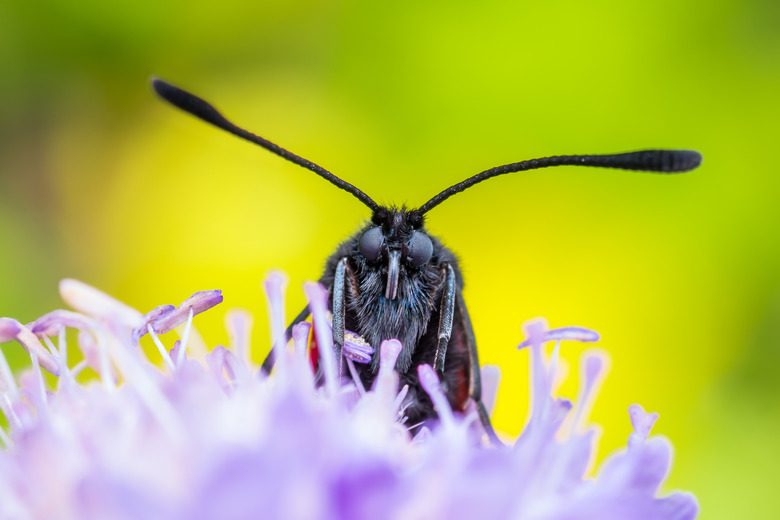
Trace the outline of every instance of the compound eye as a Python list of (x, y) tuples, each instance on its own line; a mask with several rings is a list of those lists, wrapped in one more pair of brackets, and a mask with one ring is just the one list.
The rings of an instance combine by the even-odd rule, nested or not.
[(384, 241), (381, 227), (374, 227), (367, 230), (359, 239), (358, 246), (360, 252), (368, 261), (375, 262), (381, 258), (382, 248)]
[(414, 267), (420, 267), (427, 263), (431, 259), (433, 252), (433, 245), (429, 237), (422, 232), (414, 231), (409, 242), (407, 257), (409, 263)]

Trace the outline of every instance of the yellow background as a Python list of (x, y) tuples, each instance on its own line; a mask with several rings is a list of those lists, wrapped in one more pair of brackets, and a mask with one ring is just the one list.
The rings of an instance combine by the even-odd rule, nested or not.
[[(655, 431), (671, 437), (677, 453), (668, 488), (688, 488), (701, 499), (703, 519), (777, 518), (780, 513), (777, 485), (780, 376), (780, 248), (777, 233), (780, 210), (776, 156), (780, 110), (780, 4), (773, 0), (661, 1), (314, 2), (220, 1), (128, 2), (7, 0), (0, 5), (0, 313), (27, 322), (59, 306), (57, 280), (71, 276), (97, 286), (144, 312), (161, 303), (179, 303), (196, 290), (222, 288), (225, 305), (197, 318), (196, 325), (212, 345), (227, 341), (221, 322), (227, 306), (244, 306), (256, 314), (253, 357), (260, 361), (269, 343), (261, 283), (267, 270), (280, 267), (290, 275), (289, 315), (303, 307), (302, 281), (319, 277), (325, 257), (370, 214), (358, 201), (306, 171), (172, 109), (152, 96), (147, 81), (153, 73), (213, 101), (230, 119), (333, 171), (382, 203), (420, 205), (442, 189), (488, 167), (546, 155), (615, 152), (664, 147), (693, 148), (704, 153), (704, 165), (693, 173), (671, 177), (593, 169), (561, 168), (497, 178), (457, 196), (430, 213), (427, 225), (461, 257), (482, 362), (501, 365), (503, 378), (494, 421), (498, 429), (517, 435), (526, 417), (527, 354), (515, 352), (524, 320), (545, 315), (551, 326), (580, 325), (600, 330), (613, 365), (592, 417), (604, 426), (600, 456), (623, 444), (630, 430), (626, 409), (634, 401), (661, 415)], [(567, 343), (562, 349), (574, 372), (582, 346)], [(8, 343), (3, 349), (18, 368), (26, 363), (21, 349)], [(575, 377), (562, 390), (573, 397)]]

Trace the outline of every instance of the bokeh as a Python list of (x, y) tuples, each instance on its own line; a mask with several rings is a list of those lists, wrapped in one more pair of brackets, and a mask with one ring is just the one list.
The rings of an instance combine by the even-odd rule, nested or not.
[[(701, 499), (703, 519), (776, 519), (780, 513), (776, 474), (780, 458), (780, 267), (780, 188), (775, 161), (780, 113), (780, 4), (771, 0), (536, 2), (411, 2), (221, 1), (123, 2), (6, 0), (0, 4), (0, 236), (0, 314), (26, 322), (61, 305), (56, 282), (70, 276), (99, 287), (144, 312), (162, 303), (179, 303), (196, 290), (222, 288), (226, 307), (246, 307), (256, 315), (253, 358), (261, 360), (270, 345), (261, 282), (268, 269), (281, 268), (290, 275), (289, 316), (304, 306), (301, 282), (320, 277), (325, 258), (370, 215), (363, 205), (316, 176), (160, 103), (150, 91), (148, 77), (157, 75), (209, 99), (232, 120), (325, 167), (384, 203), (420, 205), (440, 190), (488, 167), (546, 155), (619, 152), (647, 148), (693, 148), (705, 155), (702, 168), (686, 175), (667, 176), (594, 169), (559, 168), (496, 178), (451, 199), (430, 213), (427, 224), (461, 259), (482, 364), (499, 364), (503, 377), (494, 420), (499, 431), (518, 434), (527, 414), (527, 354), (515, 351), (524, 320), (544, 315), (552, 326), (579, 325), (599, 330), (613, 363), (592, 418), (603, 426), (600, 454), (624, 444), (630, 429), (626, 408), (635, 401), (662, 415), (655, 432), (670, 436), (677, 450), (669, 487), (691, 490)], [(210, 344), (227, 342), (220, 308), (200, 316), (195, 324)], [(17, 368), (27, 363), (23, 350), (8, 343), (2, 349)], [(562, 356), (575, 360), (585, 347), (566, 343)], [(561, 390), (571, 397), (576, 391), (576, 377)]]

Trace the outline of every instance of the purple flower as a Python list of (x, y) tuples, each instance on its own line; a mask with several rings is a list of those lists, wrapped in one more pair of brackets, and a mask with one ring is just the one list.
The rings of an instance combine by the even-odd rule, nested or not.
[[(292, 345), (283, 342), (283, 278), (273, 273), (267, 286), (277, 364), (271, 376), (263, 376), (247, 355), (251, 318), (239, 310), (228, 317), (232, 348), (216, 347), (201, 356), (184, 333), (171, 356), (155, 333), (183, 323), (191, 331), (193, 316), (222, 298), (213, 291), (197, 293), (178, 308), (162, 307), (144, 316), (85, 284), (69, 280), (63, 293), (78, 312), (56, 311), (35, 321), (28, 330), (14, 320), (0, 317), (0, 341), (38, 333), (47, 345), (21, 342), (31, 355), (31, 369), (14, 378), (0, 350), (0, 408), (10, 426), (0, 431), (0, 519), (115, 519), (374, 518), (447, 519), (498, 518), (566, 520), (588, 519), (687, 520), (698, 516), (698, 504), (692, 495), (679, 492), (658, 496), (671, 464), (671, 444), (663, 437), (649, 435), (658, 414), (648, 414), (637, 404), (628, 409), (633, 429), (625, 449), (611, 455), (590, 479), (595, 430), (586, 420), (608, 360), (602, 351), (592, 351), (583, 356), (580, 394), (574, 403), (552, 396), (560, 346), (548, 358), (543, 344), (548, 341), (591, 340), (590, 330), (572, 328), (548, 330), (542, 321), (531, 322), (527, 328), (531, 358), (532, 411), (528, 424), (512, 447), (485, 447), (476, 413), (461, 415), (452, 411), (431, 366), (419, 366), (419, 378), (438, 410), (440, 423), (412, 438), (403, 423), (405, 388), (400, 388), (394, 365), (402, 345), (394, 339), (381, 344), (379, 369), (372, 389), (338, 378), (327, 311), (327, 291), (316, 283), (306, 285), (325, 376), (322, 386), (317, 384), (305, 351), (310, 325), (304, 322), (294, 327)], [(151, 328), (166, 369), (144, 355), (134, 335)], [(79, 346), (87, 359), (69, 367), (64, 327), (80, 328)], [(483, 368), (485, 403), (490, 406), (499, 376), (496, 367)], [(48, 388), (40, 370), (44, 361), (60, 371), (55, 388)], [(84, 369), (98, 375), (82, 384), (74, 376)]]

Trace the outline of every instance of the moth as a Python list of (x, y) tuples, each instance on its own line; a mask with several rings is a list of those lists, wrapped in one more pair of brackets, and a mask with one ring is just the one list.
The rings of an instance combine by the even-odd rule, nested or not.
[[(414, 428), (437, 416), (434, 406), (420, 384), (417, 369), (422, 363), (432, 365), (440, 379), (453, 410), (463, 411), (472, 400), (491, 443), (499, 443), (482, 400), (479, 364), (475, 336), (462, 293), (464, 281), (455, 255), (425, 229), (426, 214), (450, 197), (486, 180), (500, 175), (562, 165), (590, 166), (664, 173), (682, 173), (698, 167), (703, 159), (698, 152), (691, 150), (652, 150), (606, 155), (562, 155), (524, 161), (491, 168), (470, 177), (440, 192), (417, 209), (381, 206), (361, 190), (318, 165), (231, 123), (206, 101), (159, 79), (153, 79), (152, 86), (159, 96), (173, 105), (215, 126), (262, 147), (271, 152), (320, 176), (337, 187), (353, 195), (371, 211), (370, 221), (355, 234), (340, 244), (328, 258), (320, 281), (329, 291), (336, 359), (341, 360), (346, 331), (357, 333), (376, 349), (370, 363), (355, 365), (364, 385), (371, 385), (377, 373), (380, 347), (383, 340), (397, 338), (403, 345), (396, 366), (402, 385), (409, 385), (404, 407), (406, 424)], [(292, 322), (286, 332), (288, 336), (294, 325), (308, 318), (309, 310), (305, 308)], [(273, 350), (263, 364), (263, 370), (269, 373), (273, 366)]]

